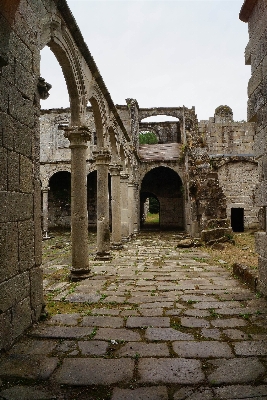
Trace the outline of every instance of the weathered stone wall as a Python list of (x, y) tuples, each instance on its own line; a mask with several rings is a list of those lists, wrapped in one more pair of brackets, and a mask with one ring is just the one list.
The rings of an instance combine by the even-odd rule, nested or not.
[(231, 220), (231, 208), (244, 208), (244, 229), (254, 229), (258, 228), (258, 213), (259, 209), (255, 204), (254, 200), (256, 183), (258, 182), (258, 168), (257, 163), (245, 161), (228, 162), (218, 168), (218, 173), (219, 183), (226, 197), (227, 205), (227, 217)]
[(231, 208), (244, 208), (244, 225), (245, 229), (254, 229), (258, 227), (258, 216), (259, 208), (255, 203), (255, 188), (258, 181), (258, 169), (254, 154), (255, 122), (237, 122), (233, 121), (233, 113), (229, 106), (220, 106), (228, 110), (228, 114), (218, 115), (216, 112), (220, 107), (216, 108), (214, 117), (209, 118), (209, 120), (199, 122), (199, 131), (203, 139), (203, 142), (207, 148), (213, 170), (218, 171), (219, 184), (226, 198), (227, 206), (227, 218), (231, 218)]
[(255, 194), (256, 204), (260, 207), (261, 223), (261, 229), (263, 230), (256, 235), (256, 247), (259, 254), (259, 289), (267, 296), (267, 255), (266, 251), (267, 245), (266, 220), (267, 194), (267, 89), (267, 4), (265, 0), (251, 1), (246, 0), (244, 3), (240, 13), (240, 19), (245, 22), (248, 22), (249, 40), (245, 53), (245, 60), (246, 64), (251, 65), (251, 77), (248, 84), (248, 121), (256, 121), (256, 127), (255, 143), (254, 147), (255, 155), (259, 164), (259, 183), (257, 186)]
[(39, 52), (33, 39), (38, 37), (40, 14), (46, 15), (47, 11), (45, 1), (17, 1), (1, 1), (0, 14), (0, 171), (0, 322), (0, 349), (6, 348), (34, 322), (39, 318), (43, 304), (41, 258), (41, 236), (40, 211), (41, 203), (39, 173), (39, 95), (37, 90), (39, 71)]

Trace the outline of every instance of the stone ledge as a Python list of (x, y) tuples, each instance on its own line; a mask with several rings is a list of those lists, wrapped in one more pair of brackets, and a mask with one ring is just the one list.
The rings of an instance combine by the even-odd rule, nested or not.
[(241, 281), (247, 284), (252, 290), (256, 291), (258, 286), (258, 276), (255, 271), (250, 270), (248, 266), (247, 266), (243, 264), (235, 263), (232, 265), (233, 269), (233, 274), (238, 277)]

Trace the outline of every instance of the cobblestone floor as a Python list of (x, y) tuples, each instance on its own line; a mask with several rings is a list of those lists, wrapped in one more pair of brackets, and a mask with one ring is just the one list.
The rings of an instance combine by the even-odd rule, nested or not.
[[(146, 232), (126, 244), (123, 251), (114, 252), (110, 262), (91, 261), (92, 277), (75, 285), (63, 281), (55, 283), (46, 278), (45, 289), (53, 301), (74, 305), (83, 304), (83, 312), (58, 314), (36, 325), (9, 351), (1, 356), (0, 367), (0, 398), (11, 400), (71, 400), (110, 399), (114, 400), (249, 399), (267, 399), (267, 330), (266, 321), (267, 305), (265, 300), (247, 288), (232, 276), (230, 271), (221, 264), (211, 266), (208, 261), (209, 256), (199, 249), (180, 249), (176, 247), (178, 239), (175, 233), (152, 233)], [(64, 269), (63, 255), (43, 265), (46, 272)]]

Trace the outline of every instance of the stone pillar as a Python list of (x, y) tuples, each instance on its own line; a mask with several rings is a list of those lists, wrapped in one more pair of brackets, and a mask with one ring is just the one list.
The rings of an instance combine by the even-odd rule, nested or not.
[(110, 158), (110, 154), (108, 150), (102, 149), (93, 153), (96, 157), (97, 179), (97, 253), (95, 258), (98, 260), (103, 260), (103, 261), (111, 259), (110, 250), (110, 240), (109, 217), (109, 202), (108, 179), (108, 174)]
[(128, 180), (129, 176), (126, 172), (122, 172), (120, 176), (121, 188), (121, 226), (122, 232), (121, 230), (122, 236), (122, 241), (125, 241), (124, 242), (129, 240), (129, 219), (128, 214), (129, 216), (128, 209)]
[(133, 236), (134, 232), (134, 228), (135, 212), (135, 185), (133, 182), (129, 182), (128, 187), (128, 212), (129, 230), (129, 236), (130, 238)]
[(136, 235), (139, 233), (140, 229), (140, 206), (139, 189), (139, 185), (136, 183), (135, 182), (134, 189), (134, 197), (135, 201), (134, 208), (135, 211), (134, 216), (134, 235)]
[(50, 188), (49, 187), (46, 187), (42, 188), (42, 193), (43, 197), (42, 199), (43, 215), (43, 239), (49, 239), (48, 232), (48, 193)]
[(121, 229), (121, 197), (120, 176), (120, 172), (122, 168), (120, 164), (114, 164), (109, 167), (111, 178), (111, 198), (112, 220), (112, 237), (111, 248), (115, 250), (123, 249), (122, 243), (121, 238), (122, 240)]
[(74, 126), (65, 128), (65, 137), (69, 139), (71, 152), (71, 229), (72, 251), (72, 261), (71, 274), (70, 276), (72, 280), (78, 280), (87, 278), (90, 272), (89, 265), (88, 231), (87, 198), (87, 184), (86, 161), (86, 156), (87, 142), (90, 138), (89, 129), (86, 127), (75, 127)]

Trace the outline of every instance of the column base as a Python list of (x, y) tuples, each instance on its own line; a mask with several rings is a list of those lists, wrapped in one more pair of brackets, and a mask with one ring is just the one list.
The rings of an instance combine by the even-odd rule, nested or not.
[(122, 243), (114, 243), (116, 242), (110, 244), (112, 245), (110, 246), (112, 250), (119, 250), (123, 249), (123, 247)]
[(100, 253), (96, 253), (96, 255), (94, 259), (94, 260), (103, 261), (108, 261), (112, 259), (112, 257), (110, 253), (108, 252), (102, 252)]
[(92, 276), (91, 273), (90, 269), (71, 269), (69, 277), (71, 281), (79, 281), (85, 279), (86, 279)]

